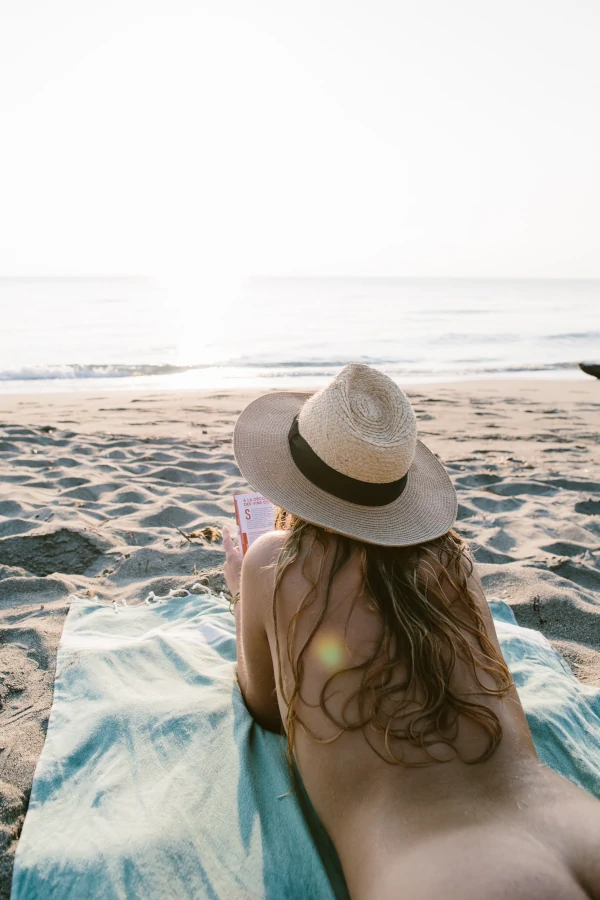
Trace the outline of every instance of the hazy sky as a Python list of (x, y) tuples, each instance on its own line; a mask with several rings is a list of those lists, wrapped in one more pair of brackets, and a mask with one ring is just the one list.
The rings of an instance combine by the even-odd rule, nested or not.
[(284, 0), (51, 0), (1, 0), (0, 15), (0, 274), (140, 274), (179, 279), (263, 274), (600, 277), (600, 0)]

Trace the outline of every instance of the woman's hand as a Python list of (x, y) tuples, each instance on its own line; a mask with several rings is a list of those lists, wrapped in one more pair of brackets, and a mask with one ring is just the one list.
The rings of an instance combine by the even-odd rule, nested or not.
[(232, 597), (239, 593), (242, 562), (242, 555), (238, 548), (234, 546), (228, 527), (224, 525), (223, 530), (223, 545), (226, 555), (226, 559), (224, 569), (225, 578)]

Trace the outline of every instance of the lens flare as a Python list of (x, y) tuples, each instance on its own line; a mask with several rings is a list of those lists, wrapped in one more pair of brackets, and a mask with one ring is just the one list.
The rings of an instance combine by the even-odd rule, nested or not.
[(331, 671), (337, 671), (344, 668), (347, 651), (343, 639), (337, 632), (325, 630), (318, 633), (314, 640), (314, 651), (320, 662)]

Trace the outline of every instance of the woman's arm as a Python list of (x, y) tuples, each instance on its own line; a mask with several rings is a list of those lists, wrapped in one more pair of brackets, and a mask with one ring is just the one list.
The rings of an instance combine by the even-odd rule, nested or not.
[(234, 596), (239, 590), (239, 599), (234, 606), (239, 686), (248, 710), (259, 724), (268, 730), (282, 733), (282, 723), (277, 697), (272, 657), (266, 629), (266, 619), (272, 599), (273, 583), (272, 569), (268, 568), (275, 559), (281, 542), (281, 534), (271, 533), (264, 535), (252, 544), (244, 556), (243, 564), (238, 550), (234, 547), (228, 530), (224, 529), (224, 546), (226, 553), (225, 573), (229, 588)]

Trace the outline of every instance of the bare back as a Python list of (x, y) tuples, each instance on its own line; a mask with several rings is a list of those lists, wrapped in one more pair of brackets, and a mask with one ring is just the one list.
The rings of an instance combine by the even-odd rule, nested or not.
[[(526, 719), (514, 686), (507, 697), (485, 700), (500, 719), (504, 738), (489, 760), (473, 766), (459, 760), (476, 758), (482, 751), (483, 734), (470, 724), (461, 723), (455, 743), (456, 754), (443, 744), (428, 749), (443, 762), (418, 767), (429, 760), (423, 749), (407, 746), (404, 759), (410, 766), (392, 765), (377, 754), (386, 755), (383, 735), (371, 730), (366, 736), (361, 729), (340, 731), (320, 707), (321, 690), (334, 671), (362, 663), (371, 653), (379, 638), (380, 621), (371, 596), (359, 591), (362, 580), (358, 559), (351, 559), (336, 577), (323, 619), (304, 656), (302, 691), (297, 707), (298, 717), (319, 740), (312, 739), (301, 725), (295, 728), (295, 756), (306, 790), (338, 853), (352, 898), (447, 898), (451, 900), (493, 900), (500, 898), (552, 900), (600, 896), (600, 802), (543, 766), (537, 758)], [(318, 564), (302, 546), (299, 557), (284, 573), (277, 600), (277, 630), (285, 691), (288, 697), (294, 680), (287, 654), (288, 629), (310, 585), (301, 568)], [(360, 675), (356, 671), (336, 677), (327, 693), (327, 708), (349, 723), (357, 720), (352, 698), (359, 685)], [(315, 601), (298, 617), (292, 656), (304, 642), (324, 609), (325, 583), (318, 583)], [(287, 708), (279, 677), (274, 622), (271, 615), (266, 624), (282, 721), (287, 722)], [(481, 583), (475, 570), (469, 584), (478, 597), (489, 639), (500, 649)], [(457, 661), (453, 675), (453, 690), (476, 690), (473, 673)], [(404, 675), (399, 662), (397, 677)]]

